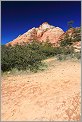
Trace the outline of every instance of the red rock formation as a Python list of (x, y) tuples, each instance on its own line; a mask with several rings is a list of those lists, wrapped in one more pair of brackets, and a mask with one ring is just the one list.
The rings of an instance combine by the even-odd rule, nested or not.
[(60, 37), (64, 32), (61, 28), (50, 25), (46, 22), (44, 23), (37, 28), (33, 28), (29, 30), (25, 33), (24, 34), (17, 37), (17, 38), (10, 42), (5, 45), (7, 45), (11, 44), (12, 46), (18, 44), (16, 43), (21, 44), (24, 42), (27, 43), (33, 40), (44, 41), (48, 40), (46, 39), (48, 38), (50, 42), (55, 44), (56, 43), (57, 43)]

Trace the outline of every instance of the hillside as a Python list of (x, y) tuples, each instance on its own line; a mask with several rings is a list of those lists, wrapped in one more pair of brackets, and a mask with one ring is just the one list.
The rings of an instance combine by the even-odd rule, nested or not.
[(36, 40), (41, 41), (39, 42), (46, 41), (48, 37), (49, 41), (50, 39), (50, 42), (54, 44), (57, 43), (57, 42), (59, 38), (64, 32), (61, 28), (57, 27), (51, 25), (46, 22), (45, 22), (37, 28), (33, 27), (33, 28), (29, 30), (25, 33), (21, 35), (20, 35), (15, 39), (7, 44), (5, 45), (7, 45), (11, 44), (12, 46), (18, 44), (16, 43), (20, 44), (24, 43), (22, 42), (28, 43), (34, 40)]
[(37, 28), (32, 28), (22, 35), (18, 36), (17, 38), (10, 42), (5, 45), (2, 45), (1, 54), (1, 69), (2, 73), (1, 94), (1, 106), (2, 104), (1, 113), (2, 121), (70, 121), (75, 120), (73, 121), (78, 121), (80, 120), (81, 112), (80, 110), (81, 106), (81, 84), (80, 80), (81, 76), (81, 70), (80, 72), (81, 64), (80, 62), (81, 58), (81, 29), (80, 27), (76, 28), (71, 28), (64, 32), (61, 28), (50, 25), (46, 22), (45, 22)]
[(50, 43), (57, 47), (60, 46), (60, 42), (66, 39), (67, 39), (68, 43), (70, 38), (71, 39), (72, 45), (75, 49), (76, 51), (81, 50), (81, 29), (80, 27), (72, 28), (68, 29), (65, 33), (61, 28), (57, 27), (51, 25), (46, 22), (45, 22), (37, 28), (34, 27), (26, 32), (26, 33), (23, 34), (18, 36), (17, 38), (10, 42), (6, 44), (8, 46), (9, 45), (13, 46), (18, 44), (21, 45), (26, 44), (24, 43), (28, 44), (34, 41), (43, 42), (49, 41)]
[[(37, 70), (39, 69), (39, 65), (43, 65), (41, 63), (41, 61), (45, 59), (53, 56), (58, 57), (56, 56), (60, 55), (59, 58), (63, 58), (62, 57), (63, 54), (64, 58), (68, 55), (70, 55), (71, 58), (76, 57), (79, 59), (81, 58), (81, 29), (80, 27), (76, 28), (71, 28), (65, 32), (63, 32), (63, 30), (58, 27), (56, 27), (52, 26), (47, 23), (43, 23), (43, 24), (38, 27), (40, 28), (34, 28), (26, 32), (26, 37), (25, 34), (21, 35), (14, 40), (9, 43), (5, 45), (2, 45), (1, 56), (1, 67), (2, 71), (8, 71), (14, 69), (12, 68), (16, 68), (19, 70)], [(36, 34), (34, 31), (36, 31), (37, 30)], [(37, 35), (39, 36), (36, 36)]]

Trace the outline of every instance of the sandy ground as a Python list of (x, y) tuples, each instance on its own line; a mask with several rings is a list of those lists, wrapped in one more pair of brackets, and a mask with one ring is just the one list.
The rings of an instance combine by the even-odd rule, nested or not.
[(32, 74), (28, 74), (12, 75), (11, 74), (5, 75), (2, 76), (2, 96), (1, 107), (2, 105), (1, 112), (1, 120), (10, 121), (18, 121), (16, 120), (25, 121), (46, 121), (51, 121), (78, 120), (80, 119), (80, 91), (81, 83), (80, 78), (81, 74), (80, 69), (80, 62), (76, 61), (66, 61), (60, 62), (50, 59), (46, 61), (48, 64), (48, 68), (44, 71)]

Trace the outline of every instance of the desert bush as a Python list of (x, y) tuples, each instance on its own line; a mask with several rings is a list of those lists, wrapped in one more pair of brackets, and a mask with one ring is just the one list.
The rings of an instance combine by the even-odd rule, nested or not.
[(77, 30), (76, 28), (73, 36), (74, 38), (73, 37), (73, 42), (81, 41), (81, 28), (78, 28)]
[(72, 38), (68, 39), (61, 41), (60, 47), (61, 46), (66, 46), (70, 45), (68, 46), (72, 45), (72, 39), (70, 39)]
[(78, 60), (81, 59), (81, 52), (75, 52), (74, 55), (74, 57), (78, 59)]
[[(41, 66), (43, 66), (42, 64), (42, 60), (43, 60), (50, 57), (60, 54), (59, 56), (59, 60), (65, 59), (66, 55), (71, 54), (75, 51), (74, 50), (71, 45), (71, 48), (70, 46), (62, 47), (63, 46), (59, 47), (54, 47), (49, 41), (43, 42), (39, 42), (35, 40), (30, 43), (29, 44), (25, 43), (22, 45), (8, 46), (2, 45), (1, 48), (1, 67), (2, 71), (8, 71), (13, 69), (14, 68), (18, 69), (19, 70), (30, 70), (36, 72), (40, 69)], [(79, 56), (78, 57), (79, 59)]]
[(4, 48), (2, 45), (1, 60), (1, 68), (3, 71), (7, 71), (12, 69), (13, 68), (17, 68), (18, 70), (22, 70), (20, 69), (24, 70), (28, 68), (33, 69), (30, 67), (34, 66), (34, 68), (37, 68), (39, 63), (41, 63), (41, 58), (39, 52), (38, 54), (34, 51), (33, 51), (26, 46), (17, 45), (14, 47), (8, 47), (4, 46)]
[(66, 55), (60, 54), (58, 55), (57, 56), (57, 60), (60, 60), (61, 61), (66, 59)]
[(60, 46), (62, 47), (71, 46), (73, 42), (72, 43), (72, 38), (68, 36), (70, 35), (66, 34), (66, 36), (64, 37), (65, 38), (60, 41)]
[(77, 42), (81, 41), (81, 28), (73, 28), (73, 32), (74, 31), (71, 36), (67, 34), (66, 34), (64, 38), (60, 40), (60, 45), (61, 47), (65, 47), (69, 45), (70, 46), (74, 43), (72, 42)]
[(34, 71), (36, 72), (42, 64), (41, 60), (42, 62), (42, 60), (47, 58), (48, 57), (53, 55), (54, 54), (54, 50), (52, 49), (54, 49), (51, 44), (47, 42), (43, 43), (35, 41), (32, 42), (32, 43), (20, 45), (15, 45), (14, 47), (10, 46), (2, 46), (1, 57), (1, 69), (4, 71), (8, 71), (14, 68), (17, 68), (18, 70), (22, 70), (31, 69), (29, 70)]
[(71, 46), (72, 47), (68, 46), (66, 47), (61, 47), (58, 49), (62, 52), (60, 53), (58, 53), (56, 57), (57, 57), (58, 60), (65, 60), (71, 58), (73, 58), (74, 52), (74, 48)]
[(12, 63), (14, 58), (13, 59), (13, 55), (12, 50), (10, 46), (8, 47), (3, 45), (1, 48), (1, 68), (4, 72), (6, 69), (6, 71), (10, 70), (13, 65)]

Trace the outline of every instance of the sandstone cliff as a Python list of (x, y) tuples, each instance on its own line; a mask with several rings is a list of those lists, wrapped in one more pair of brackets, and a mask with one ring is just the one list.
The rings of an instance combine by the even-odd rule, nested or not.
[(10, 42), (5, 45), (9, 45), (9, 44), (13, 46), (14, 45), (18, 44), (22, 44), (23, 42), (28, 43), (34, 40), (42, 41), (46, 41), (48, 38), (50, 42), (54, 44), (56, 44), (58, 42), (59, 38), (63, 33), (64, 35), (64, 32), (61, 28), (57, 27), (51, 25), (46, 22), (45, 22), (37, 28), (35, 28), (35, 27), (29, 30), (25, 33), (23, 35), (19, 35), (17, 38)]

